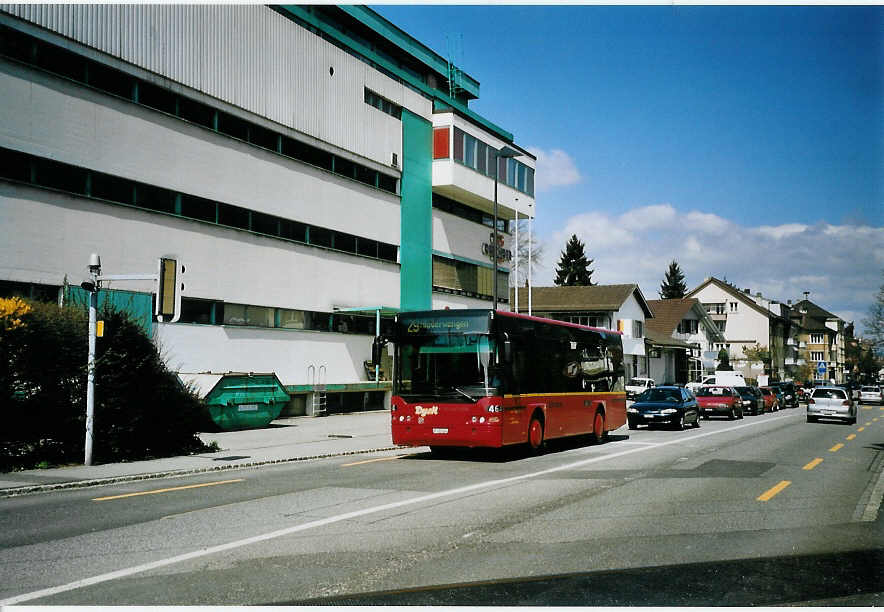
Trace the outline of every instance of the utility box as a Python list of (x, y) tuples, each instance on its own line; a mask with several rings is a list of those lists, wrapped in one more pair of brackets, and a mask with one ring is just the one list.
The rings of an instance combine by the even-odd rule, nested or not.
[(240, 373), (230, 372), (223, 374), (208, 373), (192, 374), (179, 373), (179, 377), (185, 382), (192, 384), (204, 399), (209, 417), (218, 428), (225, 431), (265, 427), (278, 417), (290, 398), (284, 387), (274, 373)]

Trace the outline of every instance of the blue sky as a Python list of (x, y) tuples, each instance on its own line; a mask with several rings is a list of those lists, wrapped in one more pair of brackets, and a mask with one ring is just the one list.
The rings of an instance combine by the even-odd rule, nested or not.
[(535, 273), (535, 285), (551, 285), (559, 255), (572, 232), (584, 241), (595, 270), (592, 280), (604, 284), (638, 282), (647, 299), (655, 299), (670, 259), (678, 260), (690, 289), (712, 275), (775, 299), (801, 299), (805, 290), (817, 304), (861, 326), (884, 276), (884, 7), (810, 6), (669, 6), (381, 5), (372, 8), (438, 53), (447, 57), (450, 41), (459, 41), (461, 68), (481, 83), (480, 97), (470, 108), (514, 134), (516, 143), (538, 154), (536, 235), (546, 252)]

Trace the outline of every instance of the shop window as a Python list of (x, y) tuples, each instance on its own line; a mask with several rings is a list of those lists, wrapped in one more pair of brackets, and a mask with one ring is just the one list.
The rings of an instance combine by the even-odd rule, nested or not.
[(249, 142), (263, 148), (276, 152), (278, 149), (278, 137), (276, 133), (268, 129), (258, 125), (251, 125), (249, 132)]
[(185, 97), (179, 97), (178, 104), (178, 116), (182, 119), (210, 129), (214, 129), (215, 123), (215, 110), (204, 104)]
[(143, 81), (139, 81), (137, 89), (138, 95), (138, 103), (172, 115), (176, 114), (177, 107), (176, 94), (168, 90)]
[(132, 204), (134, 191), (132, 182), (121, 178), (101, 173), (92, 172), (91, 177), (90, 195), (93, 197), (113, 202), (118, 202), (124, 204)]
[(365, 256), (374, 257), (378, 257), (378, 242), (374, 240), (366, 238), (357, 238), (357, 254)]
[(173, 193), (168, 190), (153, 186), (139, 183), (135, 185), (134, 192), (134, 202), (136, 206), (147, 209), (167, 213), (175, 213), (175, 198)]
[(322, 228), (310, 226), (308, 236), (309, 244), (324, 247), (332, 247), (332, 231)]
[(277, 309), (277, 327), (288, 329), (305, 329), (306, 325), (306, 315), (305, 311), (299, 310), (281, 309)]
[(245, 141), (249, 141), (249, 130), (250, 126), (248, 122), (227, 113), (218, 112), (218, 132)]
[(88, 67), (88, 84), (105, 92), (132, 100), (135, 79), (119, 71), (97, 62), (89, 62)]
[(222, 302), (182, 297), (181, 304), (181, 315), (179, 321), (181, 323), (212, 324), (216, 324), (223, 320), (224, 305)]
[(4, 148), (0, 150), (0, 175), (5, 179), (24, 182), (31, 182), (31, 168), (33, 161), (31, 157), (27, 155)]
[(307, 242), (307, 227), (304, 223), (282, 219), (280, 221), (280, 237), (301, 242)]
[(35, 61), (35, 65), (46, 70), (62, 76), (83, 82), (86, 75), (86, 61), (83, 57), (61, 48), (53, 45), (43, 44), (38, 44)]
[(350, 178), (355, 178), (356, 174), (356, 165), (352, 162), (344, 158), (336, 157), (334, 161), (334, 173)]
[(339, 232), (335, 232), (333, 246), (335, 249), (352, 253), (356, 253), (356, 237), (351, 235)]
[(37, 159), (35, 163), (34, 183), (42, 186), (78, 194), (85, 194), (87, 172), (82, 169), (50, 160), (42, 159)]
[(387, 261), (394, 262), (398, 262), (398, 249), (396, 245), (382, 243), (378, 243), (378, 258)]
[(0, 27), (0, 54), (29, 64), (32, 60), (32, 55), (36, 42), (28, 36), (13, 29), (4, 27)]
[(240, 207), (224, 204), (218, 204), (218, 224), (241, 229), (250, 229), (249, 216), (249, 211)]
[(397, 178), (382, 173), (378, 173), (378, 188), (382, 190), (393, 194), (397, 194)]
[(257, 232), (273, 236), (279, 235), (279, 220), (277, 217), (262, 213), (256, 212), (252, 212), (252, 221), (251, 230)]
[(217, 223), (217, 206), (216, 202), (194, 196), (183, 194), (181, 197), (181, 215), (190, 218), (213, 223)]

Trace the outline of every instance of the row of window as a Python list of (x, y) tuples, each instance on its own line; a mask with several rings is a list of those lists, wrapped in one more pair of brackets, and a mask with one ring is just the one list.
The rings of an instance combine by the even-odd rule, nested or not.
[(139, 182), (78, 167), (0, 147), (0, 178), (58, 190), (86, 197), (178, 216), (190, 219), (254, 232), (286, 240), (391, 262), (397, 262), (398, 249), (396, 245), (304, 223)]
[[(494, 293), (492, 268), (446, 258), (433, 254), (433, 290), (479, 298), (493, 298)], [(498, 298), (506, 302), (505, 296), (509, 293), (508, 273), (498, 271)]]
[(8, 27), (0, 26), (0, 55), (67, 78), (87, 86), (153, 109), (301, 162), (309, 164), (390, 193), (397, 194), (397, 177), (385, 174), (259, 125), (239, 118), (210, 106), (84, 57)]
[(684, 319), (679, 322), (677, 329), (678, 333), (685, 334), (697, 334), (699, 321), (695, 319)]
[(364, 99), (365, 103), (397, 119), (401, 120), (401, 114), (402, 108), (394, 103), (384, 98), (378, 94), (366, 88), (364, 90)]
[[(456, 216), (493, 228), (494, 225), (493, 216), (439, 194), (432, 193), (432, 206)], [(498, 231), (508, 233), (510, 228), (510, 221), (502, 218), (497, 218)]]
[(445, 159), (451, 157), (455, 160), (493, 179), (495, 175), (495, 158), (498, 162), (497, 175), (499, 181), (532, 197), (534, 196), (534, 169), (513, 158), (497, 158), (495, 148), (465, 132), (458, 127), (454, 127), (453, 148), (453, 156), (449, 151), (448, 141), (449, 127), (434, 128), (434, 159)]
[[(241, 326), (331, 332), (370, 335), (376, 335), (376, 319), (374, 315), (361, 315), (346, 313), (333, 313), (242, 304), (183, 297), (180, 323)], [(392, 318), (381, 318), (381, 335), (392, 335)]]
[[(376, 335), (376, 319), (374, 315), (366, 315), (346, 313), (333, 313), (259, 306), (246, 304), (226, 303), (222, 301), (182, 297), (180, 323), (241, 326), (304, 330), (368, 335)], [(0, 298), (19, 297), (42, 302), (58, 302), (61, 286), (7, 281), (0, 281)], [(381, 335), (392, 336), (393, 318), (381, 317)]]

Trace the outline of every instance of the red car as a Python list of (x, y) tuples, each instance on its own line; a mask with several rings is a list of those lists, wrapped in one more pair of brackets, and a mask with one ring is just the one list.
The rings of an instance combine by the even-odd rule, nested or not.
[(764, 412), (773, 412), (779, 410), (779, 404), (776, 395), (772, 389), (768, 387), (760, 387), (764, 402)]
[(711, 415), (723, 415), (732, 420), (737, 418), (743, 419), (742, 399), (738, 392), (733, 387), (721, 386), (715, 386), (705, 386), (698, 389), (695, 395), (702, 415), (704, 419), (708, 419)]

